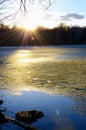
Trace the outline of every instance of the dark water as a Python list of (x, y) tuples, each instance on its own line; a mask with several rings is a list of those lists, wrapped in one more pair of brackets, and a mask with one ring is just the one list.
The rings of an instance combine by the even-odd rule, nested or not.
[[(34, 84), (34, 87), (28, 87), (30, 86), (24, 79), (25, 75), (27, 79), (27, 75), (24, 74), (24, 72), (27, 72), (30, 76), (30, 72), (33, 71), (33, 64), (38, 64), (44, 62), (50, 61), (75, 60), (86, 60), (86, 45), (80, 46), (82, 45), (77, 45), (79, 46), (70, 46), (52, 47), (26, 48), (14, 47), (10, 47), (0, 48), (0, 98), (4, 100), (4, 104), (2, 105), (7, 108), (6, 109), (5, 115), (15, 118), (15, 113), (19, 111), (26, 110), (33, 110), (31, 109), (39, 110), (43, 112), (45, 116), (34, 123), (32, 125), (36, 127), (40, 130), (86, 130), (86, 109), (82, 110), (81, 108), (85, 108), (86, 100), (84, 97), (80, 96), (74, 95), (74, 97), (70, 96), (71, 95), (66, 96), (56, 92), (52, 93), (51, 94), (50, 89), (46, 91), (40, 88), (37, 88)], [(13, 125), (10, 123), (2, 124), (0, 129), (3, 130), (12, 130), (10, 129), (17, 130), (23, 130), (17, 126)], [(75, 108), (75, 107), (79, 107), (79, 111), (78, 109), (75, 109)], [(35, 81), (38, 78), (34, 78)], [(21, 71), (23, 73), (18, 73)], [(64, 90), (65, 89), (61, 90), (64, 91)]]

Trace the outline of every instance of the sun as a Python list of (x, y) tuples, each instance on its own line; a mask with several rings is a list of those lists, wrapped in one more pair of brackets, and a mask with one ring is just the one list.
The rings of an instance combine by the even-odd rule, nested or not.
[(22, 23), (22, 27), (26, 30), (31, 30), (32, 31), (33, 30), (34, 31), (37, 27), (38, 26), (40, 25), (41, 21), (40, 17), (38, 17), (34, 15), (30, 15), (29, 17), (24, 18), (23, 22)]
[(25, 18), (23, 23), (22, 26), (25, 30), (29, 30), (34, 31), (36, 29), (37, 25), (37, 24), (34, 19)]
[(24, 28), (25, 30), (29, 30), (33, 31), (37, 29), (36, 28), (41, 26), (45, 27), (49, 25), (50, 23), (50, 21), (47, 21), (45, 16), (44, 12), (38, 11), (40, 12), (37, 11), (35, 12), (31, 12), (26, 16), (22, 18), (21, 16), (20, 21), (19, 23), (18, 21), (18, 24), (20, 28)]

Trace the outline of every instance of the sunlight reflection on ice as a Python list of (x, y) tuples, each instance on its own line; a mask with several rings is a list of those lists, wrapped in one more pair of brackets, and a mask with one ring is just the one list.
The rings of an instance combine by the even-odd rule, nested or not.
[(21, 50), (17, 52), (19, 56), (29, 56), (31, 52), (32, 51), (26, 50)]
[(22, 56), (28, 56), (28, 54), (26, 53), (22, 53), (18, 55)]
[(49, 61), (49, 58), (44, 59), (46, 58), (34, 58), (24, 59), (22, 58), (17, 61), (19, 62), (25, 63), (32, 62), (30, 63), (38, 62)]
[(36, 62), (38, 60), (36, 59), (22, 59), (18, 61), (21, 62), (26, 63), (29, 62)]
[[(52, 58), (50, 57), (44, 57), (46, 56), (40, 57), (40, 55), (32, 53), (32, 51), (26, 50), (21, 50), (17, 51), (14, 55), (15, 59), (16, 57), (17, 62), (24, 63), (32, 63), (37, 62), (48, 61)], [(34, 56), (35, 54), (35, 58)]]

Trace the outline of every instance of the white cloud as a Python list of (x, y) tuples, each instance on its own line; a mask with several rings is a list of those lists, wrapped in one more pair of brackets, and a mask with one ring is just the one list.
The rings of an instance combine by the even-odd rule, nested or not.
[(51, 18), (52, 20), (50, 21), (55, 20), (54, 25), (54, 27), (59, 25), (59, 24), (63, 22), (64, 23), (70, 26), (83, 26), (81, 27), (86, 26), (86, 13), (57, 13), (57, 12), (53, 14)]
[(68, 14), (60, 16), (60, 19), (63, 21), (69, 21), (74, 19), (79, 20), (85, 19), (84, 18), (84, 16), (80, 14), (72, 13), (74, 14)]

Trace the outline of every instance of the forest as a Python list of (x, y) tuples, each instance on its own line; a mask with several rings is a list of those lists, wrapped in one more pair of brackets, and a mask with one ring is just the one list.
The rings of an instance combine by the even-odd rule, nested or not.
[(33, 31), (29, 31), (28, 29), (28, 31), (23, 28), (20, 28), (22, 29), (15, 27), (17, 26), (13, 26), (11, 29), (9, 26), (2, 24), (0, 26), (0, 46), (21, 46), (19, 45), (26, 46), (24, 45), (29, 46), (40, 46), (53, 45), (57, 45), (74, 44), (85, 44), (86, 42), (86, 27), (81, 27), (75, 26), (69, 27), (71, 26), (66, 26), (66, 25), (62, 23), (62, 24), (59, 25), (59, 26), (52, 29), (45, 28), (43, 27), (39, 27), (35, 30)]

